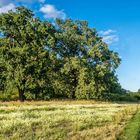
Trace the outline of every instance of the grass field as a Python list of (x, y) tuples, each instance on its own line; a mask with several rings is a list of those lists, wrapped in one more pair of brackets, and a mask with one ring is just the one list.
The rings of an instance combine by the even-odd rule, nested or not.
[[(135, 127), (135, 123), (139, 122), (140, 118), (139, 104), (125, 104), (109, 103), (105, 103), (90, 101), (51, 101), (49, 102), (26, 102), (22, 103), (18, 102), (6, 102), (0, 103), (0, 140), (62, 140), (104, 140), (127, 139), (127, 137), (131, 138), (128, 133), (131, 131), (131, 134), (138, 135), (132, 140), (136, 139), (137, 140), (140, 132), (140, 123)], [(136, 130), (137, 132), (133, 131)]]

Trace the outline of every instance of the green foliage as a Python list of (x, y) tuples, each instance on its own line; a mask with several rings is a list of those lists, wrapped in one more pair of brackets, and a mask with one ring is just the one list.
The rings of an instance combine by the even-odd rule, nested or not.
[[(53, 50), (57, 52), (57, 57), (59, 60), (60, 71), (61, 78), (57, 78), (63, 83), (64, 83), (65, 87), (63, 92), (67, 91), (68, 97), (73, 98), (85, 99), (94, 98), (101, 98), (103, 93), (105, 92), (109, 92), (113, 91), (113, 85), (114, 87), (118, 85), (118, 80), (115, 74), (115, 70), (118, 66), (120, 62), (120, 60), (117, 53), (110, 51), (108, 47), (102, 40), (98, 35), (95, 29), (92, 29), (88, 27), (88, 23), (84, 21), (73, 21), (69, 19), (68, 19), (64, 21), (59, 19), (60, 20), (56, 20), (56, 31), (55, 36), (57, 40), (56, 39), (56, 44)], [(55, 89), (57, 88), (56, 86)]]
[(8, 88), (16, 88), (18, 92), (20, 101), (24, 101), (25, 98), (34, 99), (45, 99), (62, 97), (84, 99), (100, 99), (104, 98), (104, 93), (121, 93), (121, 86), (119, 85), (117, 77), (115, 73), (116, 68), (120, 65), (120, 59), (117, 53), (110, 50), (107, 45), (103, 42), (101, 37), (99, 37), (96, 30), (88, 27), (88, 23), (85, 21), (74, 21), (69, 19), (63, 20), (57, 19), (55, 25), (52, 24), (46, 21), (42, 21), (37, 18), (34, 18), (32, 11), (23, 7), (17, 7), (15, 11), (9, 11), (8, 13), (0, 14), (0, 69), (3, 73), (0, 73), (0, 90), (5, 90)]
[(38, 19), (36, 19), (32, 16), (34, 16), (30, 10), (26, 9), (23, 7), (18, 7), (15, 12), (11, 11), (9, 13), (3, 14), (0, 15), (0, 30), (2, 34), (2, 36), (0, 40), (1, 45), (0, 50), (2, 52), (1, 56), (1, 60), (4, 65), (5, 69), (6, 81), (7, 86), (12, 85), (18, 89), (19, 93), (19, 98), (23, 101), (25, 96), (25, 92), (30, 92), (33, 94), (37, 94), (41, 91), (42, 92), (44, 92), (44, 90), (49, 84), (47, 76), (47, 72), (49, 69), (50, 62), (49, 57), (49, 53), (44, 48), (44, 46), (49, 45), (50, 45), (52, 39), (51, 34), (51, 24), (47, 23), (48, 22), (43, 22)]
[(18, 98), (18, 92), (16, 88), (13, 88), (13, 89), (9, 87), (8, 89), (4, 91), (0, 91), (0, 100), (2, 101), (6, 101), (17, 100)]
[(140, 94), (138, 93), (130, 93), (126, 94), (128, 93), (119, 94), (113, 93), (115, 94), (108, 94), (110, 95), (103, 97), (106, 99), (112, 101), (123, 101), (132, 102), (136, 102), (140, 101)]

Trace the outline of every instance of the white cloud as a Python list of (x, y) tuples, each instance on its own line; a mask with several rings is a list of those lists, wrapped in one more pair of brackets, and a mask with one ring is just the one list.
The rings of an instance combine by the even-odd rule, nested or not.
[(119, 37), (115, 34), (117, 32), (114, 30), (110, 29), (105, 31), (100, 31), (99, 34), (103, 39), (102, 39), (105, 43), (110, 44), (112, 44), (119, 41)]
[(4, 6), (0, 8), (0, 13), (6, 13), (10, 10), (13, 10), (17, 7), (12, 3), (9, 4)]
[(119, 41), (119, 37), (116, 35), (110, 35), (106, 36), (103, 36), (103, 41), (108, 44), (112, 44)]
[(43, 6), (40, 10), (43, 14), (44, 12), (44, 17), (47, 18), (51, 18), (55, 19), (58, 18), (65, 19), (66, 18), (66, 14), (61, 10), (60, 11), (56, 9), (54, 5), (47, 4)]
[(117, 32), (115, 30), (109, 29), (105, 31), (100, 31), (99, 34), (103, 35), (107, 35)]

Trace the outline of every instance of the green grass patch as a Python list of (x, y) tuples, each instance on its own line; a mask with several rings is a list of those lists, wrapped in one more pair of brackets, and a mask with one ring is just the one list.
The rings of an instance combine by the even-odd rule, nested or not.
[(118, 140), (140, 140), (140, 111), (139, 109), (135, 115), (134, 115), (132, 119), (129, 120), (131, 121), (129, 121), (119, 137), (118, 136)]

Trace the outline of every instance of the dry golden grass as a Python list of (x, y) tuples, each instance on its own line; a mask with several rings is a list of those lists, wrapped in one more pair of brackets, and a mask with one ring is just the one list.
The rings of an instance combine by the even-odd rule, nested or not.
[(57, 139), (72, 140), (112, 140), (116, 139), (116, 136), (121, 132), (124, 127), (126, 123), (133, 115), (136, 112), (139, 105), (135, 104), (120, 104), (91, 101), (75, 101), (67, 100), (69, 101), (63, 100), (65, 101), (50, 101), (44, 102), (46, 101), (33, 102), (35, 101), (22, 103), (20, 102), (0, 102), (0, 140), (15, 140), (19, 139), (22, 140), (26, 139), (31, 140), (29, 139), (40, 140), (59, 140)]

